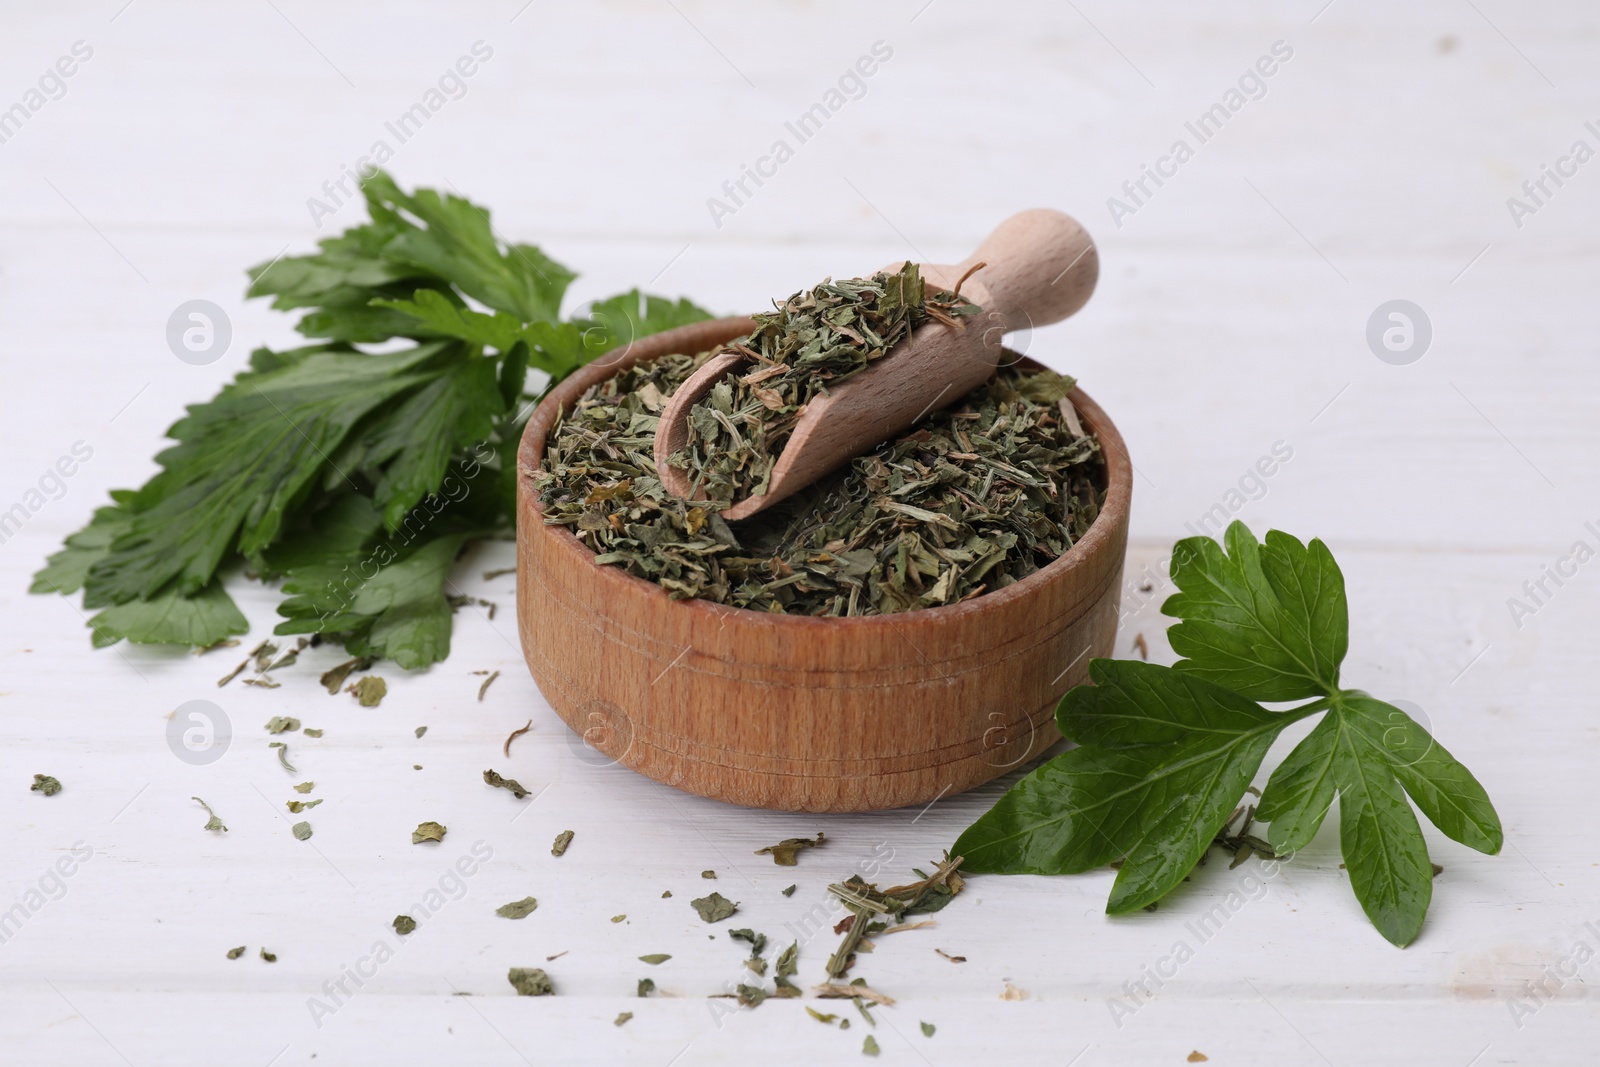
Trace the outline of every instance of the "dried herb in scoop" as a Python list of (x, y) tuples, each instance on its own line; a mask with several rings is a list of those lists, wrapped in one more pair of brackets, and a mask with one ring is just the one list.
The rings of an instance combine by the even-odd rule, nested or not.
[(793, 295), (772, 313), (754, 316), (759, 328), (724, 348), (746, 360), (691, 408), (688, 443), (671, 457), (673, 464), (687, 470), (692, 484), (691, 499), (730, 503), (765, 491), (777, 460), (809, 402), (862, 371), (908, 337), (915, 328), (931, 318), (955, 326), (954, 316), (980, 311), (948, 291), (928, 295), (916, 264), (907, 262), (897, 273), (878, 273), (867, 279), (830, 281)]
[(951, 407), (930, 414), (905, 434), (735, 527), (720, 517), (723, 504), (686, 502), (667, 493), (656, 474), (652, 452), (660, 412), (671, 395), (705, 358), (675, 355), (631, 368), (590, 388), (553, 431), (536, 483), (548, 524), (564, 525), (597, 553), (597, 563), (615, 565), (666, 588), (676, 598), (697, 598), (758, 610), (820, 616), (884, 614), (953, 603), (1010, 585), (1057, 558), (1084, 535), (1103, 503), (1104, 463), (1097, 440), (1085, 434), (1069, 396), (1074, 381), (1052, 372), (1007, 368)]

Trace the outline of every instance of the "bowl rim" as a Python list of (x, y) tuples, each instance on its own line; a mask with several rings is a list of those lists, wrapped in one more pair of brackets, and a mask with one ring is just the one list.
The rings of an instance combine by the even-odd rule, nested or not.
[[(516, 453), (519, 519), (525, 503), (538, 523), (533, 529), (518, 528), (519, 562), (523, 537), (549, 536), (579, 565), (593, 566), (598, 581), (621, 596), (643, 594), (659, 597), (664, 610), (699, 612), (709, 620), (724, 620), (731, 611), (746, 625), (766, 625), (778, 630), (808, 630), (836, 633), (843, 629), (889, 629), (915, 625), (967, 621), (1003, 611), (1016, 600), (1062, 577), (1093, 555), (1116, 546), (1116, 532), (1125, 526), (1130, 505), (1133, 468), (1125, 443), (1108, 415), (1088, 394), (1075, 387), (1070, 395), (1078, 412), (1091, 426), (1107, 462), (1106, 499), (1088, 531), (1066, 551), (1033, 573), (1005, 587), (959, 603), (879, 615), (823, 617), (759, 611), (697, 598), (672, 598), (666, 589), (617, 567), (593, 565), (596, 553), (563, 526), (547, 524), (532, 480), (541, 463), (548, 434), (558, 414), (566, 412), (592, 386), (644, 360), (671, 354), (701, 351), (755, 329), (755, 321), (742, 315), (703, 321), (652, 334), (604, 354), (570, 374), (543, 396), (526, 425)], [(1027, 364), (1049, 369), (1020, 353), (1005, 349), (1014, 364)]]

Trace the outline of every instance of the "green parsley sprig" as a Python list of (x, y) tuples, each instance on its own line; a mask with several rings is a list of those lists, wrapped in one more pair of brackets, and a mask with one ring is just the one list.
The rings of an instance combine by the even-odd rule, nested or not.
[[(1349, 637), (1343, 576), (1325, 544), (1270, 530), (1263, 545), (1238, 521), (1225, 532), (1225, 548), (1209, 537), (1186, 538), (1175, 546), (1171, 574), (1179, 589), (1161, 609), (1181, 621), (1167, 632), (1173, 649), (1185, 657), (1171, 668), (1135, 661), (1094, 660), (1089, 669), (1095, 685), (1073, 688), (1056, 711), (1060, 730), (1079, 745), (1024, 777), (951, 847), (969, 872), (1075, 874), (1122, 860), (1106, 909), (1116, 915), (1152, 905), (1189, 875), (1233, 813), (1275, 738), (1289, 725), (1321, 713), (1322, 719), (1270, 775), (1255, 816), (1270, 823), (1268, 840), (1279, 854), (1292, 854), (1309, 843), (1338, 796), (1341, 847), (1353, 890), (1370, 920), (1387, 940), (1402, 947), (1418, 936), (1431, 898), (1433, 871), (1414, 806), (1450, 839), (1487, 854), (1497, 854), (1504, 840), (1497, 813), (1476, 778), (1403, 710), (1338, 683)], [(1307, 701), (1284, 710), (1267, 710), (1261, 702)]]
[(250, 270), (252, 297), (272, 297), (275, 309), (303, 311), (296, 328), (312, 343), (285, 351), (256, 349), (246, 369), (209, 402), (193, 406), (167, 433), (176, 443), (156, 457), (162, 471), (137, 491), (119, 490), (35, 577), (32, 592), (83, 593), (96, 647), (128, 641), (205, 646), (247, 630), (246, 621), (222, 585), (223, 572), (242, 565), (261, 578), (283, 580), (280, 634), (319, 634), (344, 643), (354, 654), (390, 657), (407, 669), (425, 666), (448, 655), (452, 612), (446, 593), (450, 565), (468, 539), (506, 535), (514, 525), (515, 450), (524, 421), (541, 391), (594, 357), (633, 338), (710, 317), (693, 304), (629, 292), (595, 303), (584, 315), (562, 319), (559, 309), (575, 274), (531, 245), (506, 243), (494, 232), (488, 212), (466, 199), (421, 188), (408, 195), (381, 171), (363, 183), (371, 221), (321, 242), (317, 254), (277, 259)]

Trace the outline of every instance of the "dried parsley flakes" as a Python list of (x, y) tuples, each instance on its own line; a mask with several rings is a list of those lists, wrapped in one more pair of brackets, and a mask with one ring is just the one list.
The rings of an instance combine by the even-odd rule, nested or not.
[(228, 832), (228, 828), (220, 819), (206, 802), (197, 796), (190, 797), (201, 805), (208, 813), (209, 818), (202, 830), (222, 833)]
[(713, 923), (727, 919), (736, 912), (738, 905), (724, 897), (720, 893), (714, 892), (708, 896), (692, 900), (691, 905), (705, 923)]
[(567, 850), (574, 837), (574, 831), (570, 830), (566, 830), (558, 834), (553, 843), (551, 850), (551, 854), (556, 857), (562, 857)]
[(374, 707), (379, 705), (387, 693), (386, 681), (382, 677), (374, 675), (368, 675), (346, 688), (346, 692), (351, 693), (362, 707)]
[(785, 866), (797, 866), (797, 853), (801, 850), (821, 846), (825, 841), (824, 832), (818, 832), (815, 839), (801, 838), (786, 839), (776, 844), (756, 850), (755, 855), (771, 855), (776, 865)]
[(490, 786), (504, 789), (512, 793), (515, 798), (520, 799), (529, 796), (529, 791), (514, 779), (506, 778), (491, 769), (483, 771), (483, 781)]
[(288, 747), (286, 743), (274, 741), (276, 742), (269, 742), (269, 748), (277, 749), (280, 763), (288, 773), (297, 773), (295, 768), (290, 763), (288, 757)]
[(554, 992), (550, 979), (543, 969), (535, 968), (511, 968), (508, 972), (507, 979), (520, 996), (536, 996), (549, 995)]
[(358, 657), (340, 664), (322, 674), (319, 680), (330, 695), (337, 695), (343, 686), (345, 681), (351, 673), (357, 673), (369, 669), (377, 660), (373, 657)]
[(293, 825), (292, 830), (293, 836), (298, 840), (302, 841), (309, 840), (313, 834), (312, 825), (307, 821), (302, 821)]
[(525, 918), (537, 908), (539, 902), (532, 896), (528, 896), (523, 899), (505, 904), (496, 909), (495, 914), (505, 918), (519, 920)]
[(33, 783), (30, 787), (30, 791), (36, 791), (45, 796), (52, 796), (62, 791), (62, 784), (55, 778), (49, 775), (33, 774)]
[(640, 956), (637, 958), (641, 961), (651, 965), (658, 965), (667, 961), (673, 957), (669, 954), (663, 953), (653, 953)]
[(757, 610), (819, 616), (884, 614), (954, 603), (1009, 585), (1053, 561), (1085, 534), (1103, 504), (1105, 467), (1097, 440), (1084, 433), (1069, 397), (1074, 381), (1052, 372), (1006, 368), (953, 406), (928, 415), (910, 430), (754, 517), (732, 526), (720, 517), (721, 503), (684, 501), (668, 494), (656, 476), (652, 452), (660, 411), (668, 398), (706, 357), (675, 355), (635, 366), (591, 387), (553, 429), (536, 483), (547, 523), (564, 526), (598, 554), (595, 560), (659, 584), (676, 598), (697, 598)]
[(412, 843), (417, 844), (428, 842), (442, 842), (447, 830), (445, 826), (433, 821), (428, 821), (419, 824), (417, 828), (412, 832)]
[(417, 927), (415, 919), (410, 916), (405, 914), (395, 916), (392, 925), (397, 934), (402, 935), (408, 935), (415, 931)]

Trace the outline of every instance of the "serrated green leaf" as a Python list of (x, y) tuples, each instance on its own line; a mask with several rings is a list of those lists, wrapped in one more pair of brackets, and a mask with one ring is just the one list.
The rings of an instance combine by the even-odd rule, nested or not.
[(186, 597), (177, 592), (175, 583), (154, 597), (110, 607), (89, 619), (87, 625), (92, 629), (92, 642), (95, 648), (108, 647), (124, 639), (140, 644), (174, 644), (204, 647), (229, 637), (247, 632), (249, 624), (218, 580), (213, 580), (197, 593)]
[(638, 288), (594, 303), (583, 317), (589, 332), (602, 332), (605, 340), (591, 340), (590, 347), (604, 351), (623, 346), (650, 334), (709, 319), (711, 314), (686, 299), (673, 301), (660, 297), (644, 294)]
[(296, 525), (278, 542), (266, 549), (252, 561), (255, 570), (265, 579), (277, 579), (293, 571), (334, 561), (354, 562), (362, 556), (363, 550), (374, 543), (383, 525), (382, 517), (368, 496), (352, 491), (330, 498), (321, 508), (304, 512), (298, 517)]
[(375, 219), (393, 220), (401, 211), (421, 221), (426, 228), (406, 225), (383, 244), (384, 257), (447, 279), (465, 294), (494, 309), (516, 316), (524, 322), (557, 320), (564, 292), (576, 275), (531, 245), (507, 244), (503, 250), (485, 210), (462, 198), (422, 188), (407, 197), (386, 174), (380, 172), (367, 179), (362, 186)]
[(1488, 854), (1497, 854), (1503, 844), (1503, 833), (1499, 818), (1485, 790), (1472, 773), (1401, 709), (1355, 690), (1341, 694), (1339, 705), (1351, 727), (1365, 737), (1373, 751), (1381, 753), (1413, 802), (1441, 832), (1459, 843)]
[(1336, 789), (1335, 764), (1338, 736), (1337, 716), (1325, 716), (1272, 773), (1257, 810), (1257, 818), (1269, 823), (1268, 840), (1279, 854), (1291, 854), (1305, 847), (1316, 834), (1333, 802)]
[(503, 412), (494, 359), (472, 356), (451, 366), (438, 377), (406, 397), (368, 434), (365, 444), (367, 463), (384, 466), (372, 496), (390, 529), (394, 529), (425, 496), (440, 490), (454, 455), (480, 442), (487, 448), (496, 420)]
[(192, 594), (209, 582), (229, 550), (253, 554), (278, 539), (288, 507), (298, 500), (356, 422), (380, 404), (430, 380), (423, 367), (441, 351), (440, 345), (426, 345), (397, 353), (374, 356), (321, 352), (279, 370), (241, 375), (209, 403), (194, 406), (167, 432), (179, 443), (156, 456), (164, 470), (137, 492), (129, 506), (134, 517), (104, 558), (91, 565), (85, 584), (87, 605), (99, 606), (152, 598), (175, 579), (178, 595)]
[(393, 310), (425, 326), (432, 333), (507, 352), (522, 337), (524, 322), (513, 315), (499, 311), (489, 314), (473, 310), (435, 290), (420, 289), (409, 299), (380, 299), (373, 302), (375, 306)]
[(1420, 931), (1431, 897), (1433, 874), (1422, 832), (1402, 789), (1384, 757), (1335, 711), (1329, 714), (1338, 723), (1335, 768), (1339, 792), (1341, 849), (1354, 893), (1371, 922), (1388, 941), (1402, 948), (1412, 942)]
[(424, 279), (428, 276), (409, 264), (385, 258), (382, 251), (389, 241), (412, 225), (388, 212), (383, 216), (318, 242), (321, 252), (305, 256), (283, 256), (249, 269), (248, 297), (274, 296), (273, 307), (282, 310), (350, 302), (356, 292), (395, 284), (406, 279)]
[[(1157, 665), (1128, 661), (1094, 660), (1089, 668), (1096, 685), (1076, 688), (1065, 697), (1057, 715), (1063, 730), (1083, 746), (1059, 756), (1023, 779), (958, 839), (951, 852), (964, 856), (963, 869), (980, 872), (1059, 874), (1088, 870), (1118, 858), (1126, 858), (1107, 909), (1113, 912), (1131, 911), (1159, 898), (1188, 873), (1237, 801), (1279, 731), (1298, 717), (1295, 713), (1275, 713), (1205, 681)], [(1099, 747), (1103, 739), (1119, 747)]]
[(303, 316), (296, 325), (296, 331), (307, 337), (354, 343), (378, 343), (397, 337), (425, 340), (446, 336), (400, 310), (374, 303), (374, 296), (384, 297), (391, 292), (407, 296), (438, 291), (430, 288), (418, 288), (414, 279), (403, 285), (378, 290), (366, 289), (353, 290), (336, 301), (332, 300)]
[(135, 494), (128, 490), (114, 490), (111, 494), (114, 504), (96, 509), (88, 525), (66, 538), (63, 549), (48, 558), (47, 565), (36, 573), (28, 591), (32, 593), (50, 593), (69, 594), (81, 589), (90, 568), (107, 554), (113, 541), (125, 532), (132, 520), (132, 513), (125, 507)]
[(1347, 609), (1342, 575), (1324, 543), (1315, 539), (1308, 546), (1279, 531), (1269, 531), (1265, 545), (1260, 544), (1242, 523), (1235, 521), (1225, 531), (1226, 554), (1212, 538), (1187, 538), (1174, 547), (1171, 576), (1181, 591), (1164, 602), (1162, 612), (1182, 620), (1167, 632), (1172, 648), (1185, 658), (1176, 667), (1260, 701), (1287, 701), (1335, 693), (1348, 638)]
[(282, 588), (293, 595), (279, 606), (279, 614), (287, 619), (274, 630), (280, 634), (320, 633), (342, 635), (347, 648), (354, 654), (383, 656), (408, 669), (417, 669), (446, 658), (450, 648), (451, 610), (444, 589), (451, 565), (468, 534), (456, 533), (438, 536), (396, 558), (388, 543), (351, 562), (337, 559), (291, 570)]

